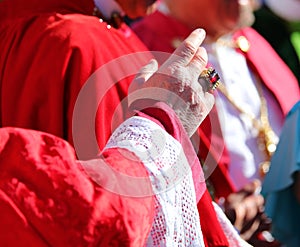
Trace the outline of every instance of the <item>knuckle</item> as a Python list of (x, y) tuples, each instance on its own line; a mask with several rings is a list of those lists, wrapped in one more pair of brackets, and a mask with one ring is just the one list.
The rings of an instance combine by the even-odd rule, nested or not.
[(183, 53), (186, 55), (190, 55), (188, 56), (195, 55), (196, 51), (196, 47), (194, 45), (191, 41), (185, 40), (183, 43)]
[(195, 56), (194, 57), (194, 58), (197, 63), (197, 65), (198, 63), (200, 67), (205, 67), (207, 63), (206, 62), (202, 55), (198, 53), (197, 52)]

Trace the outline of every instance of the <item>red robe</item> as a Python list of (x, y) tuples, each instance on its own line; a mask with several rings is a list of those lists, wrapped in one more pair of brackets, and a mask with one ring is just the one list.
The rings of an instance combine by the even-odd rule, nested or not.
[[(59, 247), (76, 246), (80, 247), (87, 246), (143, 246), (151, 229), (154, 211), (154, 204), (153, 197), (134, 197), (122, 196), (109, 191), (95, 183), (84, 171), (81, 165), (77, 162), (75, 152), (72, 146), (62, 139), (44, 132), (11, 127), (0, 128), (0, 214), (1, 218), (0, 231), (0, 246), (21, 247), (41, 247), (52, 246)], [(146, 177), (147, 173), (143, 165), (134, 154), (127, 152), (126, 157), (132, 157), (128, 160), (116, 149), (108, 149), (103, 154), (103, 162), (118, 170), (131, 176)]]
[[(147, 50), (131, 30), (124, 23), (120, 29), (108, 28), (105, 22), (100, 22), (98, 18), (92, 16), (94, 6), (93, 1), (67, 0), (46, 0), (42, 2), (35, 0), (24, 1), (20, 0), (5, 0), (0, 2), (0, 48), (1, 52), (0, 61), (0, 79), (1, 87), (0, 126), (13, 126), (38, 130), (53, 134), (64, 139), (73, 144), (72, 124), (74, 107), (80, 91), (87, 80), (97, 69), (111, 61), (124, 55)], [(127, 88), (133, 78), (131, 74), (118, 82), (114, 81), (107, 81), (107, 78), (97, 78), (98, 82), (90, 92), (88, 97), (93, 105), (98, 92), (104, 92), (109, 89), (102, 98), (94, 122), (99, 148), (91, 149), (81, 155), (81, 159), (93, 157), (103, 148), (114, 128), (124, 120), (124, 112), (122, 107), (116, 109), (120, 102), (127, 94)], [(150, 60), (146, 55), (130, 59), (130, 66), (124, 67), (119, 66), (118, 74), (128, 75), (128, 69), (135, 72)], [(82, 136), (88, 136), (86, 127), (80, 129)], [(83, 109), (86, 113), (92, 110), (88, 104)], [(117, 71), (111, 70), (107, 73), (114, 75)], [(84, 119), (88, 117), (82, 113), (79, 117)], [(90, 143), (88, 137), (81, 142)], [(112, 122), (113, 114), (115, 118)]]
[[(73, 119), (74, 108), (81, 90), (93, 73), (103, 65), (111, 64), (117, 58), (122, 58), (126, 55), (145, 50), (144, 46), (124, 23), (120, 29), (109, 28), (106, 23), (100, 22), (98, 18), (91, 16), (94, 7), (93, 1), (65, 0), (56, 1), (50, 0), (43, 1), (31, 0), (24, 2), (20, 0), (2, 0), (0, 4), (0, 82), (1, 86), (0, 121), (0, 127), (12, 126), (37, 130), (44, 132), (33, 134), (17, 129), (3, 129), (4, 133), (12, 131), (10, 135), (18, 137), (9, 149), (11, 157), (5, 153), (7, 149), (2, 150), (5, 158), (12, 158), (8, 166), (15, 166), (14, 161), (26, 159), (27, 155), (21, 152), (14, 160), (12, 150), (30, 152), (26, 147), (43, 148), (43, 135), (54, 134), (48, 138), (56, 140), (59, 136), (74, 145)], [(95, 119), (95, 134), (99, 147), (89, 146), (91, 141), (86, 133), (91, 131), (85, 125), (77, 127), (76, 131), (83, 139), (80, 148), (87, 146), (80, 158), (86, 159), (95, 157), (104, 146), (115, 127), (124, 120), (124, 109), (118, 106), (127, 93), (127, 89), (134, 73), (150, 59), (147, 55), (130, 57), (130, 66), (125, 65), (105, 68), (108, 77), (100, 77), (104, 74), (96, 74), (97, 84), (88, 92), (86, 100), (89, 104), (80, 109), (77, 120), (85, 120), (86, 114), (91, 112), (90, 106), (94, 107), (98, 94), (105, 92), (97, 111)], [(46, 233), (47, 227), (42, 224), (32, 225), (30, 216), (23, 216), (18, 207), (5, 196), (4, 201), (8, 200), (8, 204), (3, 204), (9, 211), (11, 206), (17, 212), (16, 221), (22, 219), (20, 224), (29, 231), (39, 230), (40, 226)], [(206, 195), (202, 200), (205, 212), (213, 225), (218, 224), (209, 199)], [(74, 180), (67, 181), (61, 190), (78, 182), (75, 194), (81, 194), (85, 186), (75, 176)], [(74, 164), (74, 154), (66, 153), (64, 147), (57, 162), (65, 156), (70, 158), (70, 164), (77, 173), (77, 168)], [(61, 180), (66, 174), (65, 167), (61, 167), (62, 178), (55, 173), (49, 175), (49, 181)], [(66, 227), (62, 227), (54, 245), (58, 246), (59, 238), (64, 237), (68, 238), (68, 234), (63, 234)], [(30, 164), (34, 167), (40, 159), (39, 153), (32, 153), (33, 159)], [(87, 223), (77, 231), (81, 232), (86, 225), (90, 232), (89, 220), (94, 224), (94, 219), (84, 216)], [(146, 230), (142, 227), (143, 234), (138, 231), (132, 231), (131, 236), (145, 236)], [(36, 187), (42, 182), (43, 176), (35, 178)], [(2, 184), (6, 185), (14, 175), (12, 173)], [(83, 199), (79, 198), (84, 205), (93, 207), (91, 201), (84, 203)], [(14, 214), (7, 214), (7, 222), (11, 221)], [(7, 235), (10, 242), (18, 227), (13, 233)], [(35, 188), (28, 188), (27, 193), (34, 192)], [(24, 203), (24, 210), (32, 205)], [(120, 75), (129, 75), (118, 81)], [(112, 202), (120, 199), (112, 196)], [(99, 203), (104, 201), (99, 194)], [(142, 225), (146, 222), (142, 220), (137, 226)], [(3, 143), (9, 143), (10, 137)], [(42, 238), (46, 237), (42, 234), (37, 233)], [(29, 236), (34, 239), (38, 242), (37, 237)], [(34, 135), (32, 141), (28, 136)], [(82, 211), (79, 204), (78, 213)], [(117, 81), (107, 81), (109, 78)], [(42, 174), (48, 172), (41, 170)], [(20, 235), (25, 231), (20, 230)], [(59, 144), (61, 140), (54, 143)], [(19, 174), (21, 180), (23, 175)], [(96, 195), (94, 200), (98, 200)], [(90, 241), (85, 239), (81, 241)]]
[[(0, 207), (1, 213), (0, 236), (0, 246), (89, 246), (144, 246), (146, 240), (151, 229), (154, 215), (154, 200), (152, 196), (133, 197), (112, 192), (92, 180), (87, 174), (76, 158), (75, 152), (72, 146), (60, 138), (44, 132), (12, 127), (0, 128)], [(173, 111), (164, 104), (160, 103), (135, 114), (154, 121), (181, 143), (184, 152), (193, 171), (202, 182), (196, 181), (198, 194), (202, 195), (205, 190), (205, 185), (199, 162), (190, 142), (180, 122)], [(139, 177), (148, 178), (148, 174), (139, 158), (125, 149), (107, 148), (98, 159), (105, 163), (115, 170), (134, 178)], [(135, 195), (147, 192), (151, 186), (150, 179), (148, 184), (130, 185)], [(117, 180), (120, 187), (128, 185), (128, 178), (123, 185), (121, 180)]]

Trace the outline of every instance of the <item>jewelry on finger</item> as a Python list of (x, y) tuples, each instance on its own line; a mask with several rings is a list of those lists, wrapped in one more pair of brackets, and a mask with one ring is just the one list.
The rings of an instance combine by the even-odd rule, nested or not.
[(210, 67), (203, 70), (200, 75), (200, 78), (204, 78), (207, 83), (209, 84), (208, 87), (209, 90), (214, 90), (219, 86), (220, 82), (220, 77), (216, 71), (216, 70), (211, 67)]

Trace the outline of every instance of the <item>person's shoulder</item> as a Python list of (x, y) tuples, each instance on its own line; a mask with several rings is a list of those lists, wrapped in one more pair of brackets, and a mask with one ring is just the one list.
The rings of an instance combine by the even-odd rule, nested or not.
[(50, 17), (49, 18), (49, 22), (48, 29), (50, 29), (52, 34), (62, 40), (69, 40), (70, 45), (74, 45), (82, 43), (86, 44), (98, 40), (100, 33), (103, 37), (107, 31), (107, 25), (99, 20), (99, 19), (93, 16), (89, 16), (80, 14), (70, 14), (64, 15), (57, 13)]

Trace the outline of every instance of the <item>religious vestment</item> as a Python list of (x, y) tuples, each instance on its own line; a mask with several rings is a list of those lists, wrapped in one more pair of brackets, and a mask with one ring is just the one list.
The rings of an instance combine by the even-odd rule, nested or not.
[[(171, 246), (175, 244), (179, 246), (205, 246), (197, 209), (197, 195), (201, 197), (206, 190), (205, 180), (191, 143), (175, 113), (163, 103), (157, 103), (123, 122), (112, 135), (100, 156), (90, 160), (78, 160), (72, 146), (63, 139), (44, 132), (12, 127), (0, 128), (0, 196), (0, 204), (2, 215), (2, 221), (0, 232), (0, 244), (4, 246), (132, 246)], [(215, 203), (214, 207), (231, 246), (250, 246), (241, 239), (220, 208)], [(211, 214), (210, 212), (201, 211), (199, 212)]]
[[(38, 130), (53, 134), (66, 140), (70, 143), (74, 143), (74, 133), (72, 129), (74, 110), (80, 91), (91, 76), (102, 66), (117, 58), (130, 54), (147, 50), (133, 32), (123, 23), (119, 29), (112, 28), (106, 23), (100, 21), (98, 17), (92, 16), (94, 5), (93, 0), (85, 2), (67, 0), (57, 1), (46, 0), (42, 4), (36, 0), (29, 0), (24, 7), (24, 2), (19, 0), (9, 1), (0, 2), (0, 43), (1, 51), (0, 65), (1, 75), (0, 79), (1, 85), (1, 126), (13, 126)], [(89, 111), (90, 105), (99, 104), (94, 118), (96, 137), (99, 148), (83, 154), (81, 158), (90, 158), (102, 149), (106, 143), (114, 128), (124, 120), (124, 106), (118, 107), (120, 103), (127, 94), (127, 89), (133, 77), (133, 73), (137, 71), (148, 62), (149, 56), (135, 56), (130, 62), (131, 75), (127, 72), (128, 68), (120, 66), (118, 70), (114, 68), (105, 68), (107, 74), (97, 76), (97, 82), (86, 100), (85, 111)], [(83, 137), (87, 130), (81, 129)], [(123, 75), (123, 78), (118, 78), (119, 74)], [(80, 118), (88, 118), (85, 114)], [(99, 103), (94, 101), (99, 98)], [(86, 143), (90, 141), (83, 139)], [(100, 92), (104, 94), (99, 96)]]
[[(163, 104), (158, 104), (152, 109), (138, 113), (121, 124), (113, 134), (101, 155), (94, 159), (82, 161), (77, 159), (74, 148), (65, 140), (44, 132), (12, 127), (0, 128), (0, 202), (2, 221), (0, 232), (0, 246), (144, 246), (159, 246), (176, 241), (189, 243), (193, 246), (204, 246), (196, 203), (196, 192), (201, 197), (205, 190), (204, 178), (196, 154), (190, 151), (189, 139), (174, 112)], [(197, 190), (194, 186), (192, 171), (198, 166)], [(168, 216), (168, 210), (173, 213), (173, 217)], [(155, 138), (154, 132), (159, 135), (159, 139)], [(190, 203), (187, 209), (184, 203)], [(167, 233), (159, 235), (159, 231)], [(176, 203), (169, 204), (174, 199)], [(156, 234), (150, 235), (150, 230)], [(162, 146), (161, 139), (165, 141)], [(182, 225), (184, 217), (186, 222)], [(180, 226), (182, 231), (177, 231)]]
[[(150, 56), (143, 53), (139, 56), (139, 52), (148, 50), (124, 23), (117, 29), (100, 19), (92, 15), (94, 5), (92, 1), (86, 2), (66, 0), (60, 1), (45, 0), (42, 4), (35, 0), (26, 1), (26, 8), (21, 0), (2, 0), (0, 4), (0, 46), (2, 51), (0, 60), (1, 106), (0, 127), (11, 126), (36, 130), (48, 133), (67, 140), (70, 144), (75, 146), (76, 156), (84, 160), (94, 158), (104, 147), (114, 129), (125, 119), (124, 106), (127, 107), (126, 100), (122, 102), (126, 95), (128, 86), (136, 72), (149, 61)], [(218, 222), (209, 197), (202, 195), (197, 188), (199, 181), (195, 185), (196, 198), (203, 214), (209, 218), (209, 224), (214, 227), (214, 237), (225, 247), (228, 243)], [(86, 127), (84, 122), (92, 116), (92, 129)], [(97, 144), (91, 147), (90, 132), (94, 134)], [(204, 237), (204, 241), (210, 238), (208, 230)], [(83, 126), (76, 124), (83, 120)], [(193, 178), (196, 176), (193, 170)]]

